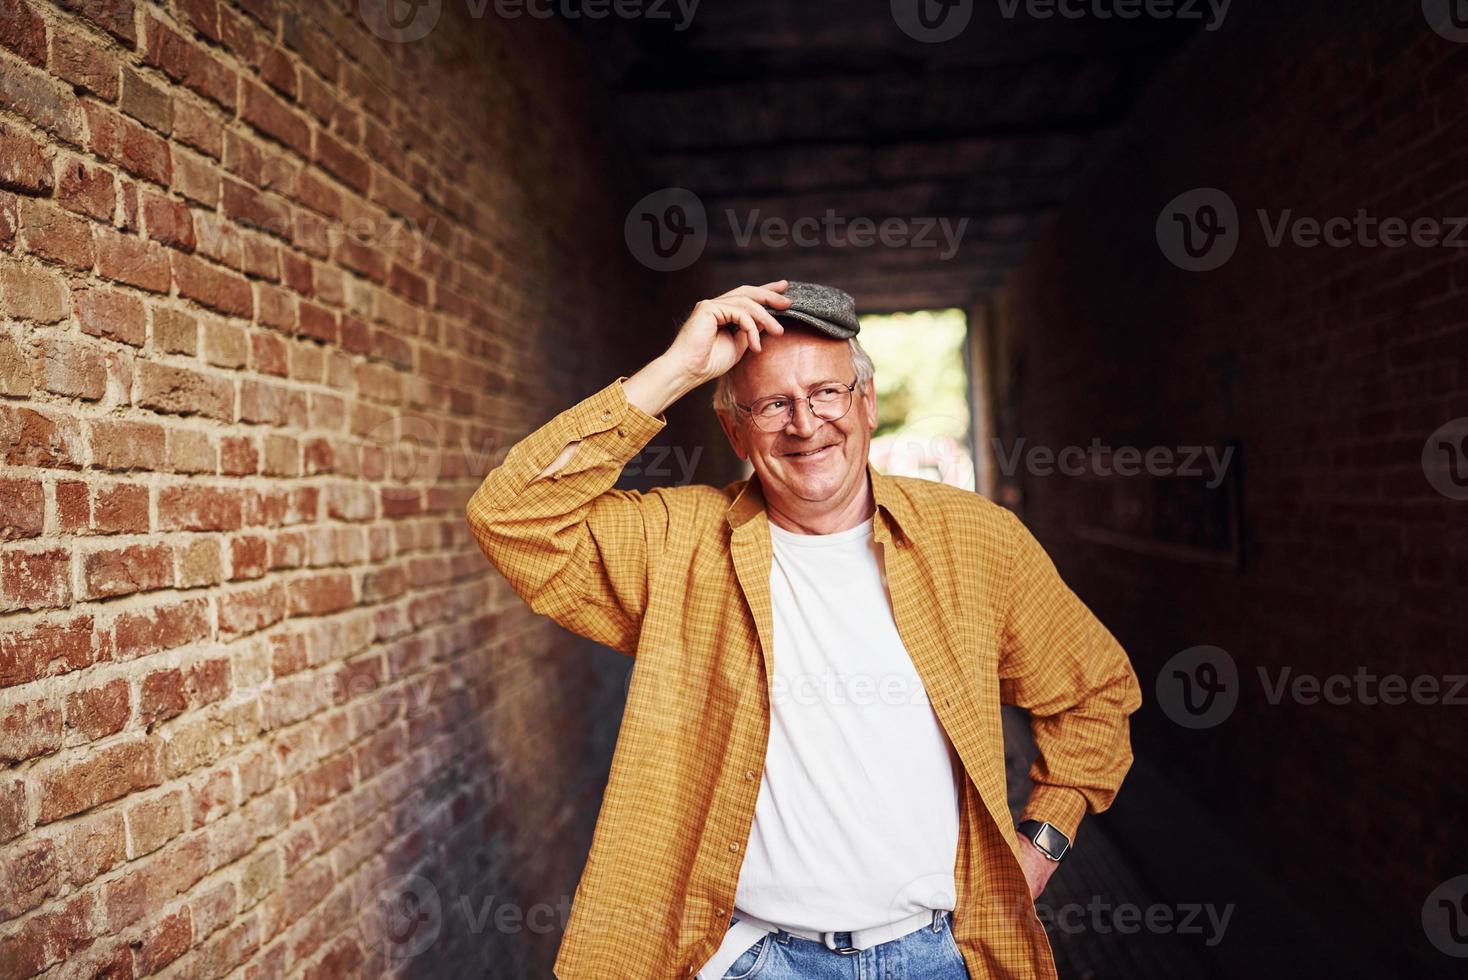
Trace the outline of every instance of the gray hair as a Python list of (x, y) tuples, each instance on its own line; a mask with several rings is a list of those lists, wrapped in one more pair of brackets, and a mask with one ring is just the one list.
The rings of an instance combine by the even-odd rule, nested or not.
[[(874, 376), (874, 362), (855, 337), (850, 337), (847, 342), (851, 350), (852, 360), (856, 373), (857, 390), (861, 392)], [(712, 400), (714, 411), (730, 415), (736, 414), (736, 407), (733, 389), (732, 370), (718, 378)]]

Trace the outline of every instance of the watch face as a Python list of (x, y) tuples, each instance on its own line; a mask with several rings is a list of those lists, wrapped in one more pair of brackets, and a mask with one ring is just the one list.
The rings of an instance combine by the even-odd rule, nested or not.
[(1069, 840), (1065, 835), (1047, 822), (1035, 836), (1034, 841), (1037, 847), (1049, 855), (1052, 859), (1059, 860), (1069, 848)]

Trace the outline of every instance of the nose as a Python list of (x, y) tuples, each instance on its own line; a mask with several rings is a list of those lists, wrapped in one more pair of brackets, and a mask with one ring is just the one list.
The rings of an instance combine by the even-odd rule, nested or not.
[(785, 430), (788, 434), (804, 438), (808, 437), (819, 428), (823, 421), (815, 416), (807, 399), (796, 399), (792, 407), (792, 413)]

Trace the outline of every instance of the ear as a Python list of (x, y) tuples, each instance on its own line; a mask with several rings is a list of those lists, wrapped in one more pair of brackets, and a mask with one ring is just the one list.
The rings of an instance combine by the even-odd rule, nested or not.
[(744, 431), (738, 423), (736, 416), (721, 411), (716, 412), (721, 426), (735, 453), (742, 462), (748, 459), (749, 453), (744, 441)]
[(866, 416), (868, 430), (874, 432), (878, 424), (877, 398), (874, 378), (867, 381), (861, 394), (861, 404)]

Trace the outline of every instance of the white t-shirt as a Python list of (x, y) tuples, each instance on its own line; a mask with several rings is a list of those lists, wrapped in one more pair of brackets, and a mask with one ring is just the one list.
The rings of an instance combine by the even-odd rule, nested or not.
[(770, 738), (751, 836), (736, 891), (735, 908), (778, 925), (822, 931), (851, 930), (887, 924), (924, 909), (954, 909), (954, 870), (959, 830), (957, 771), (950, 745), (896, 628), (881, 553), (870, 521), (846, 531), (825, 535), (796, 534), (770, 524), (773, 549), (771, 577), (774, 640)]

